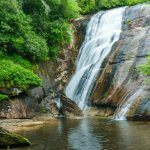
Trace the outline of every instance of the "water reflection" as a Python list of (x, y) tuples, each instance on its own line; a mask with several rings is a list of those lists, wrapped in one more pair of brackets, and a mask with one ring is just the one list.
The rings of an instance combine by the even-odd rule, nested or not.
[(118, 128), (120, 135), (119, 133), (120, 137), (120, 140), (121, 138), (123, 142), (124, 140), (124, 146), (125, 144), (128, 148), (128, 150), (146, 150), (150, 149), (150, 141), (149, 143), (150, 137), (150, 126), (149, 126), (150, 124), (145, 122), (136, 122), (135, 124), (132, 122), (129, 123), (125, 121), (122, 121), (122, 122), (118, 124)]
[(24, 136), (28, 137), (33, 144), (34, 145), (29, 148), (24, 148), (12, 149), (15, 150), (148, 150), (150, 146), (150, 141), (149, 143), (150, 135), (150, 123), (140, 122), (134, 122), (120, 121), (96, 119), (84, 118), (86, 119), (72, 120), (59, 120), (56, 122), (44, 125), (44, 126), (37, 130), (27, 131), (23, 131), (19, 132)]
[(88, 119), (84, 119), (83, 121), (82, 119), (80, 126), (76, 128), (69, 131), (69, 135), (68, 138), (70, 146), (71, 147), (73, 147), (73, 149), (80, 150), (80, 149), (85, 150), (92, 150), (94, 149), (101, 150), (100, 137), (101, 136), (97, 136), (97, 138), (93, 133), (92, 125), (91, 127), (89, 124), (90, 123)]

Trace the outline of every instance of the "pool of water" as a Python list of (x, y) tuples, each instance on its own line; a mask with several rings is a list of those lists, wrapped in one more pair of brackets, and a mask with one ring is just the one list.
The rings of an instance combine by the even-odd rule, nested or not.
[(12, 149), (15, 150), (150, 150), (150, 123), (146, 122), (142, 122), (120, 121), (110, 120), (95, 118), (83, 118), (85, 119), (67, 120), (59, 120), (53, 123), (46, 124), (38, 129), (26, 130), (19, 131), (19, 135), (20, 134), (28, 138), (32, 142), (32, 146), (28, 148), (24, 148)]

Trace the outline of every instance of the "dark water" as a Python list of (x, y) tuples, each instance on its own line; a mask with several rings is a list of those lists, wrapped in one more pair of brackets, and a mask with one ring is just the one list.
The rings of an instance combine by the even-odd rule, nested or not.
[(72, 120), (60, 120), (54, 123), (44, 125), (44, 126), (38, 129), (36, 129), (28, 131), (20, 131), (19, 133), (22, 135), (27, 137), (31, 141), (33, 145), (29, 148), (24, 148), (12, 149), (15, 150), (150, 150), (150, 123), (142, 122), (136, 122), (120, 121), (108, 120), (96, 119), (84, 118), (86, 119)]

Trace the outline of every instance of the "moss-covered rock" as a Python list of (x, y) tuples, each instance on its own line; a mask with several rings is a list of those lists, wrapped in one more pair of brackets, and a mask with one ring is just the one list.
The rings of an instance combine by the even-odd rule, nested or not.
[(25, 146), (30, 146), (31, 144), (28, 139), (25, 138), (14, 133), (12, 133), (8, 131), (1, 127), (0, 128), (0, 148), (14, 147)]

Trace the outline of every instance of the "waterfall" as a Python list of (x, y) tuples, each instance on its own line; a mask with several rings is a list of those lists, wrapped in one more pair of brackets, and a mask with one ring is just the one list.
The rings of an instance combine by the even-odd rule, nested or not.
[[(113, 119), (118, 120), (126, 120), (126, 117), (127, 113), (128, 113), (135, 102), (135, 100), (145, 91), (143, 89), (139, 89), (135, 92), (133, 92), (135, 93), (131, 95), (127, 100), (126, 102), (125, 99), (126, 101), (126, 96), (125, 98), (120, 105), (117, 110), (113, 117)], [(123, 102), (125, 101), (125, 103)]]
[(79, 51), (78, 57), (76, 63), (76, 71), (66, 88), (65, 92), (67, 97), (75, 101), (82, 110), (83, 110), (87, 107), (89, 97), (92, 91), (93, 86), (100, 69), (101, 66), (104, 60), (107, 56), (111, 50), (112, 47), (115, 42), (119, 40), (120, 32), (121, 34), (122, 22), (122, 18), (125, 8), (116, 8), (118, 9), (114, 9), (107, 11), (103, 12), (101, 11), (92, 17), (88, 24), (86, 33), (85, 40)]

